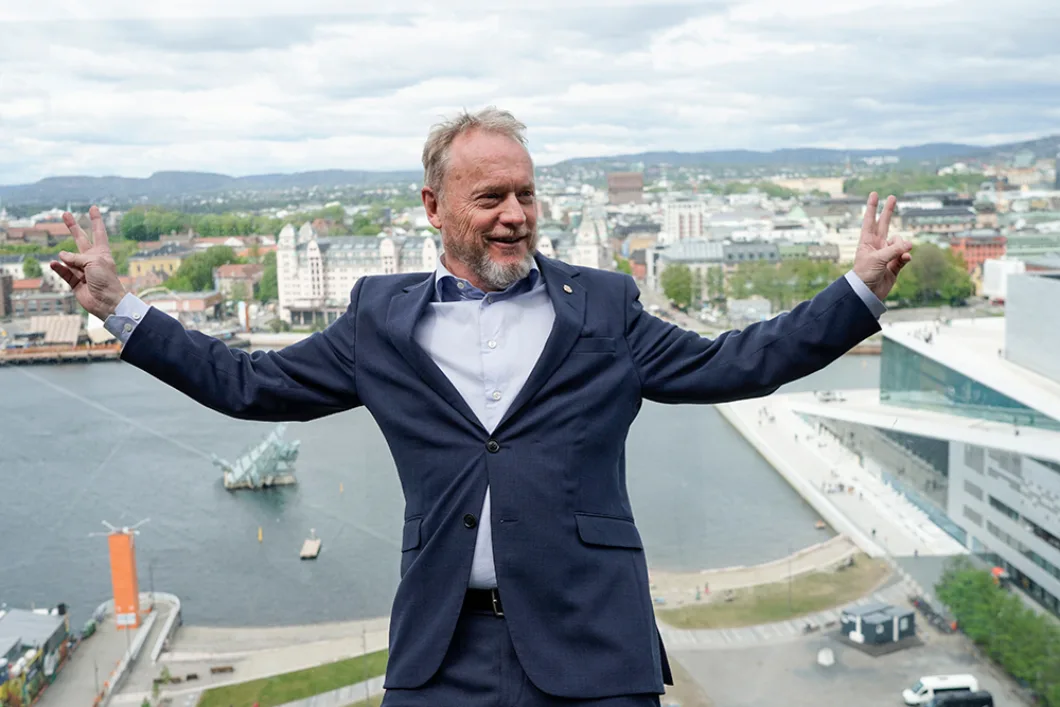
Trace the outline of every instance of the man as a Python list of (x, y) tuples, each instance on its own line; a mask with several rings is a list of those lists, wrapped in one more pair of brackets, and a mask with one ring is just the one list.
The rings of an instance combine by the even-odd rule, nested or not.
[(535, 254), (537, 237), (533, 166), (525, 145), (524, 126), (507, 112), (490, 109), (436, 126), (425, 143), (423, 200), (430, 222), (442, 232), (444, 252), (434, 272), (366, 277), (356, 282), (347, 312), (326, 330), (281, 351), (247, 354), (183, 326), (122, 291), (98, 210), (92, 208), (93, 240), (64, 215), (81, 253), (63, 253), (53, 267), (71, 285), (79, 301), (123, 341), (122, 358), (213, 409), (234, 417), (261, 421), (308, 420), (364, 405), (380, 425), (395, 458), (406, 501), (400, 581), (392, 611), (385, 705), (443, 707), (587, 705), (617, 707), (656, 705), (671, 675), (653, 615), (643, 548), (626, 491), (624, 442), (643, 399), (672, 403), (714, 403), (769, 394), (782, 384), (818, 370), (879, 329), (882, 303), (909, 257), (909, 243), (886, 241), (894, 200), (890, 198), (877, 222), (877, 196), (870, 196), (853, 271), (786, 315), (710, 340), (654, 318), (642, 309), (634, 281), (624, 274), (574, 267)]

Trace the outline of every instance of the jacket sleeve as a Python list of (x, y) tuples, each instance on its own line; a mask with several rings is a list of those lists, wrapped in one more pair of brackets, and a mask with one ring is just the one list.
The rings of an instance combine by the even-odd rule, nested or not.
[(362, 279), (353, 288), (348, 310), (326, 329), (279, 351), (260, 351), (252, 353), (227, 347), (223, 342), (197, 331), (188, 331), (175, 319), (155, 309), (149, 310), (122, 350), (121, 358), (209, 408), (233, 418), (260, 421), (306, 421), (357, 407), (362, 403), (357, 396), (355, 369), (355, 324)]
[(781, 386), (823, 368), (880, 329), (875, 316), (844, 278), (835, 281), (811, 300), (798, 305), (789, 312), (740, 330), (728, 331), (711, 340), (663, 321), (644, 311), (636, 284), (626, 277), (626, 338), (639, 379), (643, 398), (664, 403), (696, 403), (713, 404), (768, 395)]

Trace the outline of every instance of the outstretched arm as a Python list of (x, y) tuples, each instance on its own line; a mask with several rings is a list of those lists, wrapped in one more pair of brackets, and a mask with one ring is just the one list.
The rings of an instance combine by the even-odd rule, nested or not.
[(100, 213), (95, 206), (90, 209), (94, 239), (90, 239), (68, 213), (63, 217), (78, 246), (79, 253), (60, 253), (60, 261), (50, 265), (70, 285), (82, 307), (104, 321), (109, 329), (124, 341), (121, 358), (212, 409), (235, 418), (266, 421), (304, 421), (359, 406), (355, 378), (355, 315), (360, 286), (354, 287), (348, 311), (327, 329), (279, 352), (248, 352), (230, 348), (217, 339), (195, 331), (187, 331), (177, 320), (126, 293), (119, 280)]
[(642, 394), (647, 399), (670, 403), (716, 403), (768, 395), (782, 385), (823, 368), (879, 329), (877, 318), (901, 268), (909, 261), (909, 242), (888, 242), (887, 233), (895, 199), (889, 197), (880, 219), (876, 218), (879, 197), (873, 192), (868, 201), (863, 227), (853, 270), (807, 302), (800, 303), (792, 311), (740, 331), (728, 331), (711, 340), (658, 319), (643, 310), (635, 284), (628, 282), (626, 337), (640, 379)]

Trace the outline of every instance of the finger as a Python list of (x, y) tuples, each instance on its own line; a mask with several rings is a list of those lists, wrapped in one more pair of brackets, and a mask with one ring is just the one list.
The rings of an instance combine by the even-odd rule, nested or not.
[(892, 195), (887, 198), (882, 214), (876, 226), (876, 232), (878, 243), (886, 243), (890, 223), (896, 204), (896, 198)]
[(911, 243), (898, 238), (894, 243), (889, 244), (878, 250), (876, 255), (878, 259), (884, 263), (889, 263), (906, 255), (908, 255), (912, 247)]
[(869, 196), (863, 221), (862, 235), (863, 239), (867, 235), (875, 233), (877, 208), (878, 204), (878, 194), (872, 191)]
[(92, 245), (90, 240), (83, 230), (77, 223), (72, 214), (66, 211), (63, 215), (63, 221), (73, 237), (80, 252), (84, 252)]
[(50, 261), (50, 268), (59, 275), (71, 288), (75, 288), (82, 280), (82, 276), (78, 273), (76, 273), (65, 265), (56, 261)]
[(904, 266), (911, 262), (911, 254), (906, 253), (894, 260), (890, 261), (887, 266), (890, 271), (896, 276), (897, 276)]
[(83, 270), (89, 262), (89, 256), (82, 253), (75, 254), (65, 251), (61, 251), (59, 254), (60, 259), (65, 266), (77, 268)]
[(93, 241), (95, 246), (107, 246), (109, 241), (105, 225), (98, 207), (93, 205), (88, 212), (92, 223), (93, 231)]

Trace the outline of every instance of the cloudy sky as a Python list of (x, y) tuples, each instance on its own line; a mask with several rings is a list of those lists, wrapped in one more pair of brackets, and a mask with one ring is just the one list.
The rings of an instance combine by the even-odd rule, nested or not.
[(432, 123), (456, 110), (493, 104), (510, 109), (528, 125), (532, 152), (541, 165), (572, 157), (652, 150), (767, 149), (802, 146), (889, 147), (941, 140), (985, 144), (1060, 132), (1060, 4), (1051, 0), (713, 0), (666, 2), (635, 0), (455, 0), (428, 2), (401, 0), (181, 0), (154, 11), (142, 0), (0, 2), (0, 185), (68, 174), (146, 176), (158, 170), (204, 170), (236, 175), (330, 168), (417, 169), (422, 141)]

